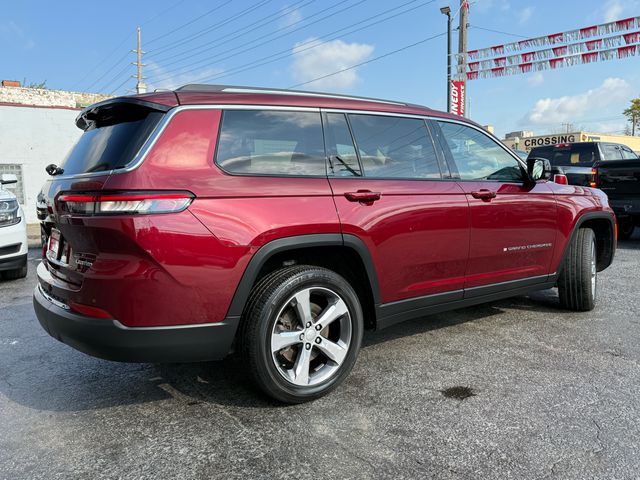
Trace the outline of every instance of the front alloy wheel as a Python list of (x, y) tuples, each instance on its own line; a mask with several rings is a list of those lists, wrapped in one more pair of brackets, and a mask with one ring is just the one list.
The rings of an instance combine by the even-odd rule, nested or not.
[(281, 269), (265, 277), (254, 287), (244, 314), (240, 340), (242, 353), (251, 375), (260, 388), (274, 398), (289, 403), (297, 403), (313, 399), (326, 394), (344, 380), (354, 365), (361, 344), (363, 326), (362, 313), (358, 297), (349, 284), (338, 274), (324, 268), (309, 266), (295, 266)]

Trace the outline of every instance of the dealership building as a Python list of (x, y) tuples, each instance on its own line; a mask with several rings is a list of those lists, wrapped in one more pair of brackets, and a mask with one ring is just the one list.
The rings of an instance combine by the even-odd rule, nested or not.
[(622, 144), (627, 146), (636, 152), (640, 152), (640, 137), (636, 136), (622, 135), (616, 135), (604, 133), (597, 133), (581, 131), (546, 135), (535, 135), (530, 131), (516, 131), (507, 133), (503, 141), (506, 145), (515, 150), (520, 150), (528, 152), (533, 148), (539, 146), (579, 142), (588, 142), (595, 141), (617, 143)]

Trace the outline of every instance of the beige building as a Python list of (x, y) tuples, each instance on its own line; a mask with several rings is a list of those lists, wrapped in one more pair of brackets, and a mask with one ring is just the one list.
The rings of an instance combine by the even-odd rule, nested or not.
[(516, 150), (521, 150), (529, 152), (533, 147), (563, 143), (585, 142), (594, 141), (609, 142), (622, 144), (627, 146), (636, 152), (640, 152), (640, 137), (634, 136), (587, 132), (583, 131), (555, 134), (533, 136), (533, 132), (525, 131), (521, 132), (510, 132), (503, 141), (509, 147)]

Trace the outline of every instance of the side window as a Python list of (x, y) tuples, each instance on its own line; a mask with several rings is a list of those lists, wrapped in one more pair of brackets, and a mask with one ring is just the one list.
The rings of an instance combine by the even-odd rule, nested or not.
[(375, 178), (408, 178), (441, 179), (441, 175), (434, 146), (423, 120), (419, 119), (373, 115), (350, 114), (349, 118), (365, 176)]
[(229, 173), (308, 176), (326, 176), (324, 145), (320, 114), (315, 112), (306, 112), (263, 110), (226, 110), (223, 114), (218, 143), (216, 161), (221, 168)]
[(621, 146), (622, 151), (623, 159), (638, 159), (638, 156), (629, 148), (625, 146)]
[(497, 143), (487, 135), (473, 128), (460, 124), (442, 121), (438, 121), (443, 133), (445, 141), (449, 148), (462, 180), (491, 180), (520, 182), (523, 178), (522, 170), (518, 161), (509, 154)]
[(601, 144), (604, 156), (604, 160), (621, 160), (622, 158), (620, 149), (617, 145), (611, 144)]
[(325, 139), (327, 154), (329, 156), (330, 164), (331, 174), (335, 176), (361, 176), (361, 171), (353, 141), (345, 115), (341, 113), (328, 113), (325, 117)]

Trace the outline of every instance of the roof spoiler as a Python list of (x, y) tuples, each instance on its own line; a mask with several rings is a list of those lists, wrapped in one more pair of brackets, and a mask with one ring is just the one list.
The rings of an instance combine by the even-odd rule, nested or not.
[(132, 106), (135, 108), (147, 109), (165, 113), (173, 107), (132, 97), (115, 97), (117, 98), (108, 99), (94, 104), (82, 110), (76, 118), (75, 122), (77, 127), (83, 130), (87, 130), (90, 127), (98, 120), (105, 117), (124, 106)]

